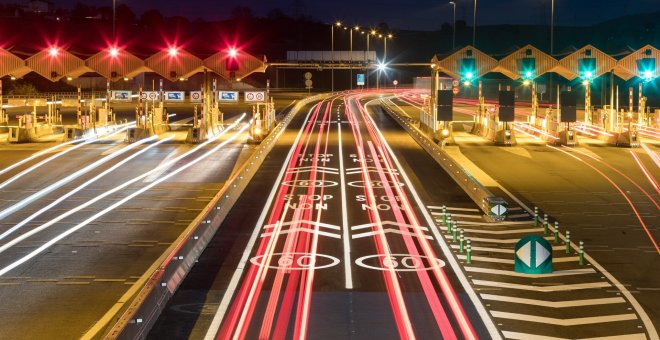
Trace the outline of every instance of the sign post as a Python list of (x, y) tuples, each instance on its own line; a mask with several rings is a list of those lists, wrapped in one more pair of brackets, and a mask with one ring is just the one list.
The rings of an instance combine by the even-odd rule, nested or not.
[(515, 272), (527, 274), (548, 274), (552, 273), (552, 246), (547, 240), (540, 236), (536, 235), (529, 235), (524, 237), (516, 243), (514, 250), (514, 268)]

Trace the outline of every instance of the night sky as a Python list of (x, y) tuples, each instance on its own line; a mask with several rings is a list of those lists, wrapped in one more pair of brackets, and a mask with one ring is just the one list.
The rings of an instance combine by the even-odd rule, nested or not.
[[(126, 3), (139, 15), (145, 10), (159, 8), (165, 16), (181, 15), (193, 19), (224, 19), (229, 17), (233, 8), (237, 6), (251, 7), (256, 15), (262, 16), (274, 8), (279, 8), (287, 15), (301, 13), (320, 21), (332, 22), (338, 19), (351, 24), (372, 25), (385, 22), (394, 29), (436, 30), (441, 24), (452, 20), (452, 8), (448, 0), (408, 0), (404, 1), (384, 0), (244, 0), (116, 0), (117, 4)], [(660, 10), (660, 0), (555, 0), (556, 25), (588, 25), (624, 15), (656, 11)], [(477, 25), (498, 24), (520, 24), (549, 25), (551, 0), (478, 0)], [(456, 15), (458, 20), (465, 19), (471, 26), (474, 0), (458, 0)], [(87, 0), (82, 2), (89, 5), (102, 6), (111, 6), (112, 0)], [(54, 5), (71, 8), (78, 0), (56, 0)], [(296, 1), (303, 6), (295, 6)]]

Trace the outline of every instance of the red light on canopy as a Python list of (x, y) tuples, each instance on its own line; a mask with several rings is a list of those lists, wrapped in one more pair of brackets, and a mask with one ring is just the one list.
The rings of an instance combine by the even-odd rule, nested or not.
[(109, 55), (112, 57), (117, 57), (119, 55), (119, 51), (118, 48), (114, 47), (111, 47), (109, 50)]
[(177, 55), (178, 53), (178, 49), (175, 47), (170, 47), (168, 50), (168, 52), (169, 56), (173, 57)]
[(54, 57), (58, 55), (59, 53), (59, 49), (56, 47), (50, 47), (48, 52), (51, 57)]
[(228, 53), (230, 57), (234, 58), (237, 57), (238, 53), (237, 49), (235, 48), (230, 48)]

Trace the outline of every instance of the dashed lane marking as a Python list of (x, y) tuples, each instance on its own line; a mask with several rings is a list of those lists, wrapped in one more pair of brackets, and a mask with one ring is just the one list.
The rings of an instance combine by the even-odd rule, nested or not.
[(550, 301), (535, 299), (520, 298), (516, 297), (487, 294), (480, 294), (481, 298), (485, 300), (493, 301), (508, 302), (512, 303), (546, 307), (551, 308), (564, 308), (573, 307), (590, 306), (610, 304), (626, 303), (626, 300), (621, 297), (576, 300), (562, 301)]

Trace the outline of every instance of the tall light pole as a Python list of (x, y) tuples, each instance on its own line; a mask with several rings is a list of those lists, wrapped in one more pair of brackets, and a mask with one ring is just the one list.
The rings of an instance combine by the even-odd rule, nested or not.
[(356, 25), (356, 26), (350, 29), (350, 55), (350, 90), (352, 90), (352, 84), (353, 78), (352, 79), (353, 72), (352, 74), (353, 62), (353, 40), (352, 36), (353, 34), (353, 30), (358, 31), (359, 31), (359, 26)]
[(116, 0), (114, 0), (112, 1), (113, 7), (113, 17), (112, 22), (113, 28), (113, 40), (115, 39), (116, 35)]
[[(371, 31), (367, 32), (367, 57), (365, 58), (367, 65), (369, 64), (369, 60), (370, 42), (370, 36), (376, 36), (377, 32), (373, 29)], [(369, 69), (367, 66), (366, 75), (366, 83), (368, 89), (369, 87)]]
[(551, 34), (550, 43), (550, 55), (552, 56), (554, 52), (554, 2), (556, 1), (552, 0), (551, 3), (551, 29), (550, 36)]
[(456, 27), (456, 2), (455, 0), (451, 0), (449, 3), (453, 6), (453, 17), (452, 34), (453, 32), (452, 41), (452, 50), (456, 49), (455, 48)]
[(337, 21), (337, 22), (331, 25), (331, 56), (332, 60), (331, 63), (331, 92), (334, 92), (334, 65), (335, 61), (334, 46), (334, 30), (335, 26), (340, 27), (342, 26), (341, 22)]
[(477, 5), (477, 0), (474, 0), (474, 4), (473, 23), (473, 38), (472, 47), (475, 47), (476, 49), (476, 23)]

